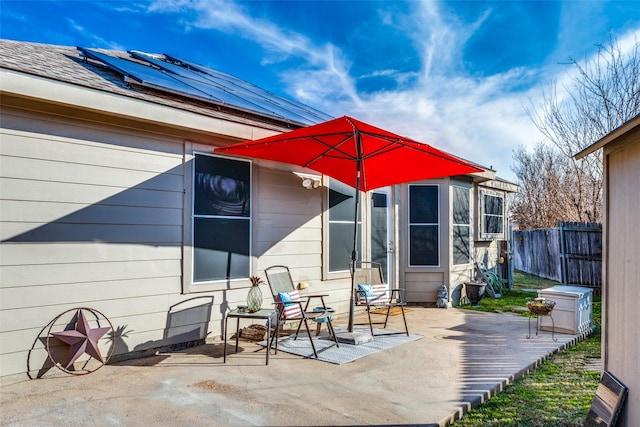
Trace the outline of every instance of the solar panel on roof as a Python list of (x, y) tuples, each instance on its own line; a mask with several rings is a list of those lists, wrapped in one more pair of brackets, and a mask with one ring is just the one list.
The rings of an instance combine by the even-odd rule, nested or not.
[(130, 53), (135, 58), (142, 59), (165, 70), (175, 74), (174, 78), (222, 100), (229, 105), (238, 106), (254, 111), (266, 113), (279, 118), (290, 119), (295, 119), (299, 122), (306, 122), (308, 118), (291, 109), (283, 108), (280, 104), (275, 104), (269, 100), (243, 88), (230, 81), (215, 78), (209, 75), (165, 61), (159, 60), (147, 54), (135, 52)]
[(186, 65), (197, 74), (202, 74), (207, 76), (217, 83), (232, 91), (238, 95), (250, 100), (260, 105), (265, 109), (278, 111), (286, 116), (293, 114), (299, 118), (303, 118), (304, 123), (312, 124), (331, 119), (331, 117), (304, 104), (275, 95), (259, 87), (226, 73), (201, 65), (165, 54), (164, 56), (170, 61)]
[(86, 56), (100, 61), (122, 74), (129, 77), (138, 83), (158, 89), (160, 89), (174, 93), (189, 95), (193, 97), (211, 102), (220, 102), (220, 100), (211, 96), (204, 92), (199, 92), (187, 85), (171, 77), (168, 73), (164, 73), (160, 70), (131, 61), (115, 57), (87, 49), (82, 51)]
[(169, 59), (181, 62), (195, 69), (212, 76), (217, 76), (222, 79), (227, 79), (237, 85), (260, 95), (273, 102), (278, 102), (286, 104), (287, 108), (305, 115), (311, 119), (313, 123), (317, 123), (331, 119), (332, 117), (313, 108), (304, 104), (278, 96), (250, 83), (237, 78), (233, 76), (208, 67), (174, 57), (165, 54)]
[(131, 57), (146, 62), (142, 63), (113, 56), (86, 48), (78, 48), (88, 57), (99, 61), (141, 85), (168, 92), (269, 117), (304, 124), (313, 124), (330, 119), (329, 116), (300, 103), (280, 97), (233, 76), (213, 69), (166, 55), (153, 55), (135, 51), (130, 52)]

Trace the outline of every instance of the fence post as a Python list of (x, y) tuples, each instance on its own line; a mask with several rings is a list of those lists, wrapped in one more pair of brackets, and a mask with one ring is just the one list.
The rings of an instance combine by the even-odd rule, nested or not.
[(559, 223), (560, 243), (561, 270), (562, 282), (563, 285), (568, 285), (568, 256), (566, 247), (565, 232), (565, 225), (564, 221)]

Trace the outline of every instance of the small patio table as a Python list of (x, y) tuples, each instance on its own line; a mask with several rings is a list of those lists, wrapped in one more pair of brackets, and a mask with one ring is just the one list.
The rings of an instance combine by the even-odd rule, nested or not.
[[(278, 311), (276, 307), (272, 309), (264, 309), (254, 312), (249, 312), (248, 310), (234, 309), (227, 313), (225, 317), (224, 338), (223, 363), (226, 363), (227, 347), (227, 326), (230, 318), (236, 318), (236, 325), (235, 348), (236, 354), (238, 351), (239, 325), (241, 319), (267, 319), (267, 335), (266, 358), (266, 364), (268, 366), (270, 350), (272, 346), (274, 338), (276, 339), (275, 354), (277, 354), (277, 340), (279, 332)], [(270, 338), (269, 336), (271, 332), (271, 321), (272, 317), (276, 319), (275, 334)]]

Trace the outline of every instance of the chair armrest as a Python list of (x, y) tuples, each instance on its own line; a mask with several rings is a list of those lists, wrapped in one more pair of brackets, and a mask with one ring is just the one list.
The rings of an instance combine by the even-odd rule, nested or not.
[(318, 298), (319, 298), (322, 304), (322, 306), (326, 308), (326, 305), (324, 301), (324, 297), (329, 295), (323, 294), (312, 294), (310, 295), (301, 295), (301, 299), (306, 299), (306, 304), (303, 310), (307, 311), (309, 307), (312, 300)]
[(303, 298), (309, 298), (307, 299), (314, 298), (321, 298), (329, 296), (328, 294), (301, 294), (300, 297)]

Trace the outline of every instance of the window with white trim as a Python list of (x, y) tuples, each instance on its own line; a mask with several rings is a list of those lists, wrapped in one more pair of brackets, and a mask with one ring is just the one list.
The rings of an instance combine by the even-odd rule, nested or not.
[(484, 189), (480, 189), (480, 238), (484, 240), (497, 239), (504, 239), (504, 222), (505, 200), (504, 193)]
[(453, 233), (452, 240), (452, 261), (453, 265), (467, 264), (470, 262), (471, 246), (471, 223), (470, 200), (470, 189), (462, 186), (452, 186), (452, 229)]
[(195, 154), (193, 172), (193, 208), (192, 215), (193, 245), (193, 282), (198, 283), (247, 278), (250, 274), (251, 232), (251, 162), (202, 154)]
[(439, 185), (409, 185), (409, 266), (438, 266), (440, 258), (439, 249), (440, 245), (439, 238), (440, 234), (439, 213)]

